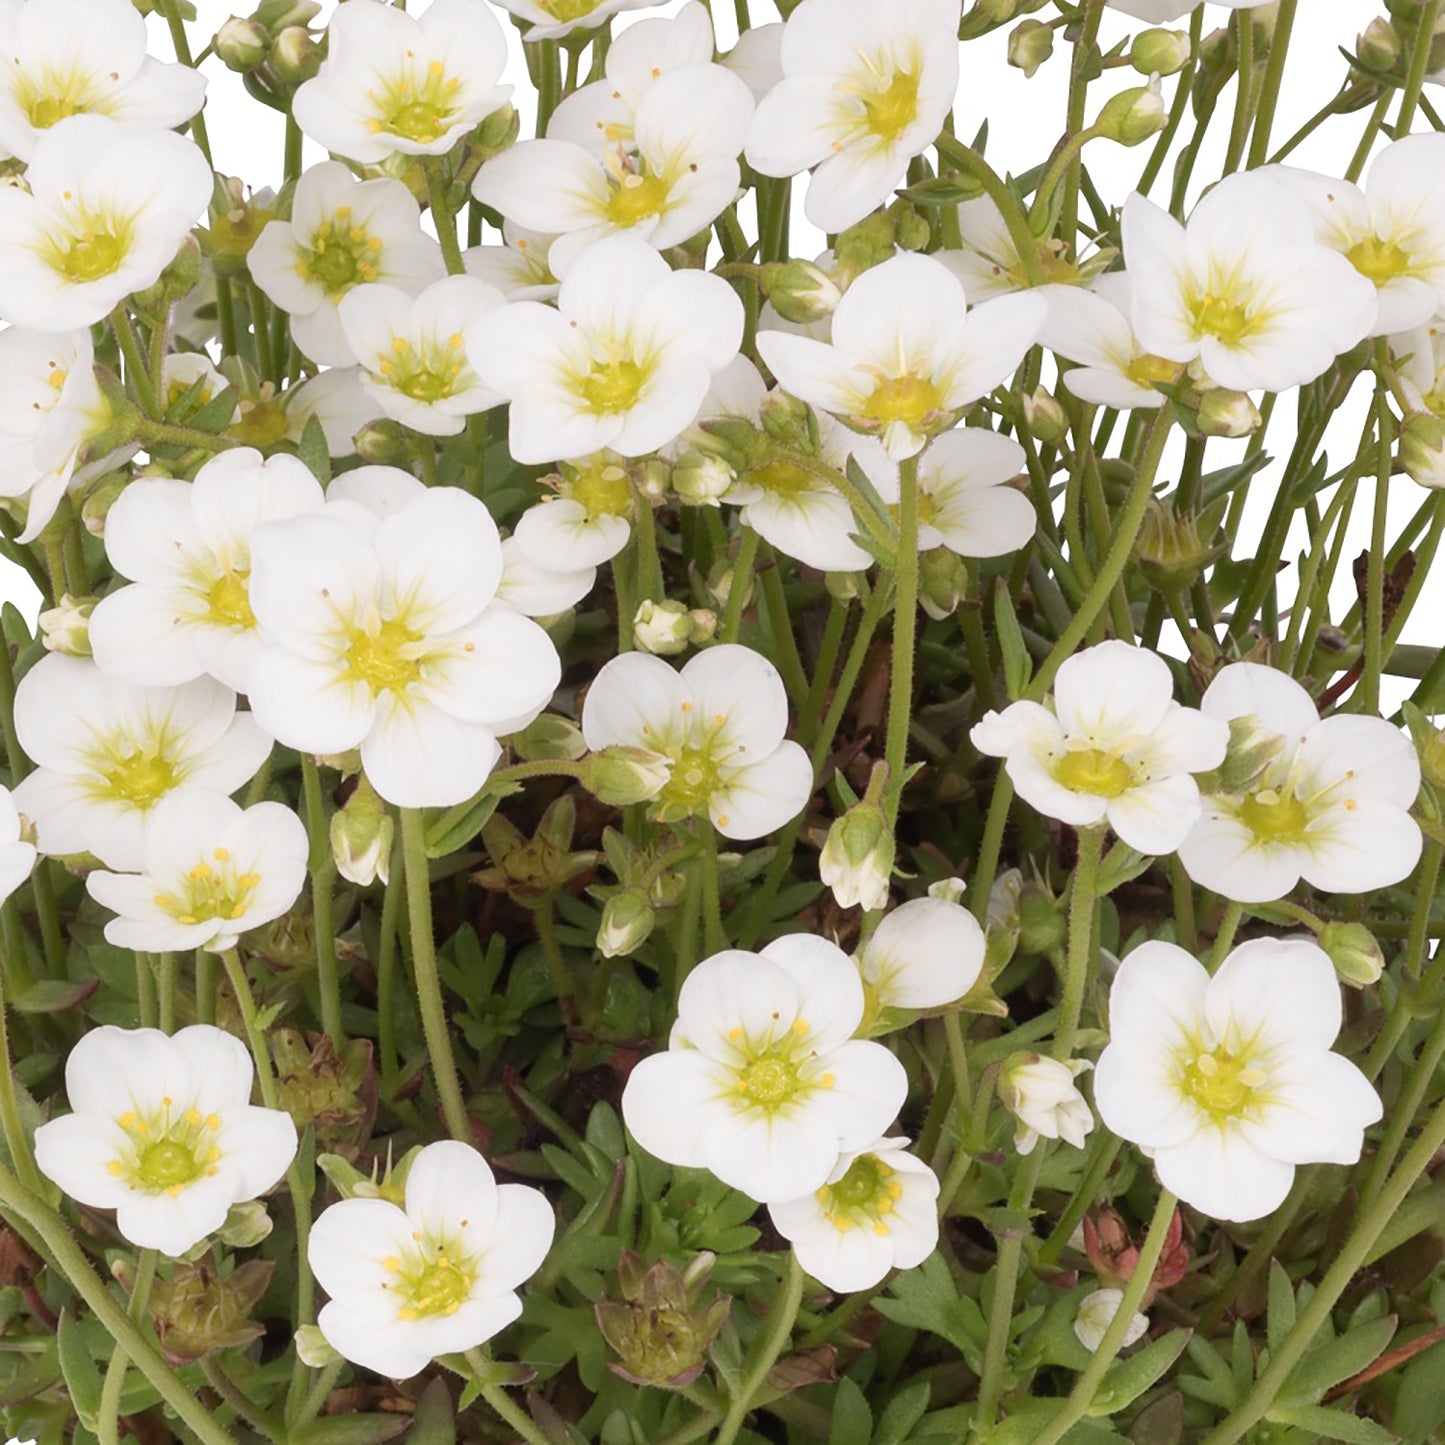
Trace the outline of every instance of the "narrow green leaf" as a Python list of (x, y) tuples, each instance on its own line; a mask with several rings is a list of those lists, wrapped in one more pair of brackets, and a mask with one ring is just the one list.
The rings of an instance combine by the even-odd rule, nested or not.
[(1113, 1414), (1131, 1404), (1165, 1374), (1179, 1357), (1188, 1343), (1192, 1332), (1184, 1328), (1169, 1333), (1127, 1360), (1116, 1361), (1105, 1375), (1090, 1407), (1089, 1414), (1096, 1417)]
[(845, 1376), (840, 1379), (833, 1403), (832, 1422), (827, 1445), (869, 1445), (873, 1430), (872, 1412), (861, 1390), (854, 1381)]
[(65, 1382), (78, 1418), (89, 1429), (95, 1429), (103, 1387), (103, 1379), (86, 1343), (82, 1324), (67, 1313), (62, 1313), (57, 1328), (59, 1359)]
[(1018, 699), (1023, 695), (1032, 676), (1033, 669), (1005, 578), (996, 581), (994, 596), (994, 619), (1003, 659), (1006, 687), (1010, 699)]
[(1287, 1408), (1278, 1406), (1267, 1413), (1266, 1420), (1309, 1432), (1312, 1438), (1347, 1442), (1351, 1445), (1396, 1445), (1398, 1437), (1375, 1422), (1339, 1411), (1313, 1405), (1304, 1405)]

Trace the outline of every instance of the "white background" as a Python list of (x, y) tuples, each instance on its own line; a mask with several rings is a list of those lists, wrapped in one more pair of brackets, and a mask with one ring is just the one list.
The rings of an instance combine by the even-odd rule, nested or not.
[[(1063, 129), (1069, 55), (1065, 45), (1030, 80), (1005, 64), (1007, 29), (963, 47), (957, 130), (970, 138), (985, 118), (989, 121), (988, 157), (999, 169), (1021, 173), (1046, 159)], [(1376, 0), (1301, 0), (1274, 130), (1277, 145), (1332, 96), (1347, 72), (1338, 47), (1353, 48), (1354, 38), (1384, 7)], [(282, 117), (248, 97), (239, 78), (212, 58), (202, 66), (210, 81), (206, 114), (216, 167), (256, 188), (278, 185), (282, 171)], [(1368, 111), (1331, 119), (1291, 156), (1291, 163), (1341, 175), (1365, 123)], [(1147, 158), (1149, 145), (1130, 150), (1097, 140), (1086, 151), (1090, 172), (1104, 200), (1117, 205), (1130, 192)], [(1367, 405), (1368, 386), (1362, 382), (1332, 425), (1326, 441), (1333, 470), (1354, 453)], [(1439, 645), (1445, 616), (1445, 577), (1438, 575), (1428, 584), (1405, 633), (1405, 640)], [(1196, 189), (1219, 173), (1233, 102), (1233, 84), (1222, 94), (1209, 139), (1195, 171)], [(1337, 620), (1354, 596), (1348, 561), (1368, 544), (1369, 502), (1363, 488), (1333, 600)], [(518, 33), (499, 9), (510, 46), (509, 72), (526, 134), (531, 134), (532, 100)], [(1246, 555), (1278, 483), (1278, 461), (1255, 481), (1241, 543)], [(0, 599), (13, 600), (32, 622), (40, 599), (19, 568), (0, 559)], [(199, 53), (232, 10), (225, 0), (198, 0), (199, 19), (189, 27), (193, 51)], [(1425, 495), (1406, 477), (1392, 482), (1390, 505), (1391, 531), (1399, 528)], [(1280, 399), (1266, 450), (1281, 459), (1292, 440), (1292, 400)], [(1131, 69), (1109, 71), (1091, 90), (1091, 116), (1110, 93), (1140, 82)], [(1106, 15), (1100, 39), (1105, 48), (1144, 26), (1112, 12)], [(732, 4), (715, 0), (719, 47), (728, 48), (736, 37)], [(796, 253), (813, 255), (823, 244), (797, 213), (793, 233)], [(1215, 442), (1209, 447), (1209, 469), (1225, 465), (1243, 453), (1243, 443)], [(173, 58), (165, 25), (152, 16), (152, 54)], [(682, 0), (620, 17), (623, 26), (645, 16), (676, 13)], [(1284, 556), (1293, 564), (1307, 540), (1299, 523)], [(1206, 5), (1206, 31), (1229, 20), (1230, 11)], [(1387, 679), (1386, 706), (1408, 694), (1410, 686), (1390, 686)], [(754, 0), (755, 21), (772, 18), (767, 0)], [(308, 141), (306, 164), (325, 159)], [(1167, 191), (1170, 173), (1167, 165), (1155, 191)], [(1186, 140), (1192, 117), (1187, 119), (1179, 140)], [(1165, 480), (1177, 451), (1166, 457)], [(1176, 82), (1166, 79), (1166, 99)]]

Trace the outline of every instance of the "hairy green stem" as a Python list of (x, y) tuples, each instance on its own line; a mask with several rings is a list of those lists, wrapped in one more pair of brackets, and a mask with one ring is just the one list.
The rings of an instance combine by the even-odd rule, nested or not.
[(714, 1445), (732, 1445), (741, 1429), (759, 1391), (790, 1338), (801, 1301), (804, 1279), (803, 1271), (795, 1254), (790, 1251), (787, 1275), (783, 1290), (775, 1297), (767, 1322), (754, 1343), (741, 1382), (715, 1439)]

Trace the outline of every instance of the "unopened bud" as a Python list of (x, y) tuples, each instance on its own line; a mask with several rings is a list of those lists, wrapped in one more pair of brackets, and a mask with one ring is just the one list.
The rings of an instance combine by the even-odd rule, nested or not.
[(262, 0), (253, 14), (252, 19), (272, 33), (277, 34), (289, 27), (306, 26), (321, 12), (322, 6), (314, 0)]
[(735, 472), (722, 457), (697, 451), (689, 451), (679, 461), (672, 471), (672, 486), (679, 499), (686, 505), (716, 507), (735, 481)]
[(984, 17), (996, 25), (1005, 23), (1016, 15), (1022, 0), (978, 0), (977, 8)]
[(48, 651), (81, 657), (91, 656), (91, 646), (88, 634), (89, 619), (97, 600), (91, 597), (76, 598), (66, 592), (59, 600), (55, 607), (41, 612), (38, 617), (38, 623), (44, 645)]
[(318, 1325), (303, 1325), (295, 1331), (293, 1338), (297, 1354), (303, 1364), (314, 1370), (342, 1362), (342, 1357), (326, 1339)]
[(784, 391), (772, 390), (766, 394), (760, 407), (760, 417), (763, 430), (776, 441), (808, 452), (816, 448), (818, 435), (816, 418), (806, 403)]
[(935, 621), (951, 616), (968, 593), (968, 569), (963, 559), (945, 547), (940, 546), (923, 553), (919, 560), (919, 602), (926, 614)]
[(1030, 1154), (1040, 1137), (1061, 1139), (1076, 1148), (1081, 1148), (1094, 1123), (1090, 1108), (1073, 1080), (1093, 1066), (1086, 1060), (1063, 1062), (1034, 1053), (1015, 1053), (1005, 1063), (998, 1082), (998, 1096), (1017, 1121), (1014, 1144), (1020, 1154)]
[(831, 825), (819, 862), (820, 877), (842, 908), (861, 906), (868, 912), (886, 907), (896, 848), (895, 841), (885, 813), (877, 803), (866, 799), (851, 808)]
[(1155, 75), (1148, 85), (1125, 90), (1105, 103), (1093, 128), (1100, 135), (1126, 146), (1137, 145), (1158, 133), (1166, 124), (1167, 116), (1159, 78)]
[(1025, 421), (1031, 436), (1041, 443), (1057, 444), (1068, 435), (1068, 420), (1063, 408), (1056, 398), (1045, 389), (1041, 387), (1021, 398)]
[(358, 457), (363, 461), (374, 464), (391, 464), (408, 456), (408, 447), (400, 424), (387, 419), (368, 422), (355, 434), (354, 443)]
[(799, 324), (807, 324), (830, 317), (841, 299), (841, 292), (832, 278), (814, 263), (796, 258), (785, 263), (774, 263), (762, 267), (761, 285), (772, 306), (785, 320)]
[(469, 158), (486, 158), (498, 154), (512, 146), (520, 132), (520, 114), (511, 104), (505, 104), (484, 118), (467, 145)]
[(271, 64), (278, 76), (291, 83), (298, 85), (318, 74), (321, 63), (320, 46), (302, 26), (291, 26), (281, 31), (276, 37), (271, 56)]
[(638, 889), (627, 889), (608, 898), (604, 906), (595, 944), (604, 957), (628, 956), (643, 944), (653, 931), (656, 921), (655, 912), (647, 896)]
[(1366, 925), (1355, 922), (1329, 922), (1318, 934), (1318, 944), (1328, 955), (1342, 981), (1351, 987), (1362, 988), (1379, 980), (1384, 969), (1384, 954), (1378, 942)]
[(383, 884), (388, 883), (395, 822), (384, 804), (363, 775), (345, 806), (332, 815), (330, 826), (330, 837), (335, 864), (342, 877), (361, 886), (368, 886), (379, 878)]
[(604, 803), (615, 806), (625, 806), (654, 799), (671, 776), (672, 764), (666, 756), (643, 749), (619, 746), (612, 746), (593, 753), (583, 760), (582, 781), (587, 790)]
[(1142, 32), (1134, 38), (1130, 52), (1130, 63), (1136, 71), (1147, 76), (1165, 76), (1175, 74), (1188, 64), (1192, 55), (1192, 45), (1187, 32), (1153, 28)]
[(899, 200), (893, 207), (896, 243), (903, 251), (924, 251), (932, 241), (932, 225), (922, 213), (910, 204)]
[(1198, 427), (1204, 435), (1231, 438), (1239, 438), (1253, 434), (1261, 425), (1261, 415), (1252, 400), (1246, 393), (1220, 388), (1211, 388), (1203, 393), (1200, 399), (1197, 416)]
[[(1093, 1291), (1080, 1302), (1073, 1326), (1074, 1335), (1084, 1347), (1092, 1353), (1097, 1351), (1110, 1327), (1117, 1316), (1124, 1299), (1123, 1291), (1111, 1287)], [(1147, 1316), (1136, 1312), (1130, 1321), (1120, 1347), (1126, 1348), (1141, 1339), (1147, 1331), (1149, 1324)]]
[(569, 719), (552, 713), (542, 713), (524, 729), (508, 736), (508, 746), (521, 761), (542, 761), (551, 760), (574, 761), (584, 756), (587, 750), (587, 745), (579, 727)]
[(91, 487), (81, 505), (81, 519), (87, 531), (96, 538), (103, 538), (105, 533), (105, 521), (111, 507), (129, 482), (130, 478), (124, 474), (114, 473)]
[(1431, 489), (1445, 489), (1445, 420), (1431, 412), (1415, 410), (1405, 418), (1400, 434), (1398, 457), (1400, 467), (1417, 483)]
[(233, 16), (223, 23), (213, 39), (212, 46), (215, 53), (230, 70), (243, 73), (254, 70), (264, 62), (270, 47), (270, 36), (266, 29), (251, 20)]
[(1285, 748), (1285, 740), (1283, 736), (1258, 727), (1252, 717), (1241, 717), (1230, 720), (1230, 736), (1225, 759), (1217, 773), (1217, 791), (1232, 795), (1254, 792)]
[(1023, 71), (1026, 78), (1031, 78), (1037, 70), (1052, 54), (1054, 42), (1053, 30), (1049, 25), (1034, 19), (1025, 19), (1018, 24), (1009, 36), (1007, 54), (1008, 64)]
[(233, 1248), (251, 1248), (265, 1240), (272, 1232), (273, 1222), (264, 1203), (259, 1200), (252, 1200), (244, 1203), (232, 1205), (218, 1234), (221, 1242)]
[(633, 640), (640, 650), (656, 655), (673, 655), (684, 651), (691, 643), (692, 625), (688, 609), (684, 603), (669, 598), (659, 602), (645, 599), (639, 606), (633, 620)]
[(1356, 56), (1364, 66), (1373, 71), (1383, 73), (1392, 72), (1399, 63), (1402, 53), (1400, 36), (1392, 24), (1383, 17), (1376, 17), (1356, 38)]

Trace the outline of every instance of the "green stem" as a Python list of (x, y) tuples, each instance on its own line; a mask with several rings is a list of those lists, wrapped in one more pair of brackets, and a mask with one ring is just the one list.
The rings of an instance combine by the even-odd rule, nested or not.
[(1029, 226), (1027, 218), (1014, 194), (981, 155), (945, 132), (936, 137), (935, 145), (940, 156), (965, 171), (977, 181), (999, 210), (1021, 262), (1029, 285), (1034, 286), (1043, 284), (1048, 280), (1039, 257), (1039, 243)]
[(1254, 63), (1254, 27), (1251, 15), (1246, 11), (1235, 11), (1235, 21), (1237, 32), (1238, 56), (1236, 69), (1237, 89), (1234, 116), (1222, 174), (1228, 175), (1237, 170), (1242, 157), (1252, 118), (1252, 98)]
[[(1384, 632), (1384, 576), (1389, 483), (1393, 464), (1392, 445), (1394, 422), (1385, 385), (1381, 381), (1376, 386), (1375, 407), (1377, 422), (1377, 462), (1371, 536), (1367, 557), (1363, 672), (1358, 695), (1361, 710), (1368, 714), (1378, 713)], [(1382, 351), (1388, 344), (1382, 339), (1378, 344)]]
[(1066, 962), (1059, 1020), (1052, 1057), (1066, 1062), (1072, 1055), (1093, 955), (1093, 930), (1098, 874), (1107, 828), (1102, 824), (1080, 829), (1078, 835), (1078, 856), (1070, 896)]
[(1410, 65), (1395, 126), (1395, 134), (1397, 138), (1409, 133), (1429, 66), (1442, 0), (1427, 0), (1420, 10), (1410, 57)]
[[(159, 8), (166, 20), (176, 58), (182, 64), (195, 69), (182, 17), (179, 12), (177, 0), (160, 0)], [(210, 165), (212, 157), (203, 112), (198, 112), (189, 122), (190, 133)]]
[(804, 1275), (796, 1255), (790, 1251), (787, 1277), (782, 1291), (775, 1297), (766, 1326), (757, 1337), (741, 1382), (715, 1439), (715, 1445), (732, 1445), (743, 1425), (753, 1401), (790, 1338), (802, 1297)]
[(752, 582), (759, 541), (758, 534), (750, 528), (742, 527), (737, 553), (732, 566), (732, 573), (720, 636), (720, 642), (732, 643), (737, 641), (747, 597), (752, 587)]
[(1099, 1387), (1123, 1345), (1128, 1329), (1153, 1278), (1178, 1201), (1167, 1189), (1161, 1191), (1133, 1272), (1125, 1286), (1120, 1304), (1088, 1366), (1076, 1381), (1065, 1404), (1034, 1439), (1033, 1445), (1057, 1445), (1090, 1410)]
[(1278, 101), (1298, 0), (1280, 0), (1267, 64), (1255, 117), (1248, 160), (1249, 168), (1261, 167), (1267, 162), (1269, 140)]
[(483, 1398), (496, 1414), (530, 1445), (552, 1445), (550, 1437), (513, 1403), (502, 1388), (491, 1380), (491, 1361), (479, 1347), (465, 1352), (465, 1357), (473, 1370)]
[(1211, 973), (1216, 971), (1232, 947), (1244, 911), (1242, 905), (1231, 900), (1227, 905), (1211, 950), (1209, 967)]
[(444, 161), (440, 158), (428, 158), (423, 167), (426, 176), (429, 203), (448, 275), (462, 275), (465, 271), (458, 240), (454, 215), (447, 201)]
[[(1078, 207), (1081, 173), (1080, 151), (1091, 133), (1083, 130), (1092, 62), (1104, 9), (1104, 0), (1086, 0), (1079, 37), (1073, 46), (1066, 114), (1066, 131), (1069, 141), (1059, 159), (1067, 173), (1066, 188), (1060, 221), (1062, 238), (1074, 251), (1078, 227)], [(1047, 181), (1041, 187), (1035, 208), (1052, 194), (1052, 187)]]
[(419, 809), (400, 809), (404, 866), (414, 972), (422, 1024), (438, 1095), (449, 1132), (455, 1140), (470, 1143), (472, 1138), (450, 1039), (437, 966), (428, 863), (425, 850), (423, 817)]
[[(117, 1346), (107, 1366), (97, 1417), (97, 1435), (102, 1445), (119, 1445), (119, 1405), (130, 1361), (124, 1347)], [(155, 1249), (142, 1249), (139, 1254), (127, 1317), (139, 1324), (145, 1313), (156, 1271), (157, 1253)]]
[(378, 1060), (381, 1094), (389, 1100), (394, 1097), (397, 1077), (394, 1002), (395, 971), (403, 893), (403, 861), (400, 837), (394, 839), (388, 879), (384, 891), (380, 925), (379, 952), (377, 962)]
[(236, 1415), (266, 1440), (274, 1442), (284, 1437), (284, 1429), (254, 1406), (241, 1387), (229, 1376), (217, 1354), (210, 1354), (201, 1361), (202, 1370), (209, 1384)]
[(158, 958), (159, 1026), (162, 1032), (171, 1033), (175, 1031), (177, 977), (177, 960), (174, 952), (162, 952)]
[(889, 783), (885, 807), (891, 824), (896, 822), (906, 775), (909, 726), (912, 719), (919, 583), (917, 458), (909, 458), (900, 463), (899, 544), (894, 572), (895, 586), (892, 659), (885, 752)]
[(339, 1046), (344, 1038), (341, 1020), (341, 1000), (335, 941), (333, 884), (336, 872), (318, 765), (313, 757), (303, 752), (301, 759), (306, 822), (309, 839), (309, 864), (315, 933), (315, 943), (322, 1026), (325, 1033)]
[(156, 393), (149, 375), (141, 345), (123, 301), (111, 311), (110, 320), (125, 362), (126, 380), (146, 415), (153, 418), (160, 416)]
[(699, 821), (698, 829), (702, 844), (701, 854), (689, 866), (700, 869), (702, 874), (702, 910), (705, 954), (710, 956), (727, 948), (727, 940), (722, 921), (718, 873), (719, 867), (717, 834), (710, 822)]
[(8, 1036), (8, 1023), (4, 989), (8, 979), (8, 958), (0, 962), (0, 1122), (10, 1159), (24, 1187), (37, 1193), (43, 1192), (44, 1185), (34, 1160), (32, 1148), (21, 1118)]

